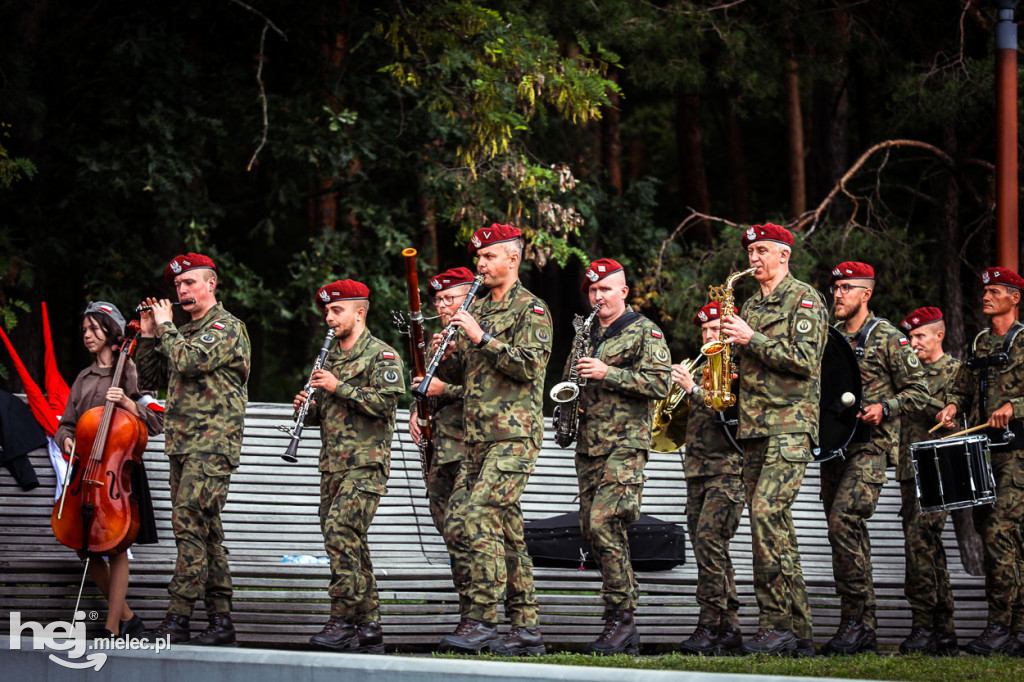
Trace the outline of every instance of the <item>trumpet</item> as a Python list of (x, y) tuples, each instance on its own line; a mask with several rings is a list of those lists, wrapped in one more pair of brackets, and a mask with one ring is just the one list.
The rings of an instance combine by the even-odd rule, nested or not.
[[(658, 452), (668, 453), (677, 451), (685, 442), (685, 434), (689, 411), (689, 405), (685, 404), (680, 408), (681, 404), (686, 396), (685, 390), (678, 384), (673, 381), (669, 396), (655, 403), (652, 421), (652, 449)], [(688, 373), (692, 374), (695, 368), (701, 361), (703, 356), (699, 355), (695, 358), (680, 363)]]
[[(186, 299), (184, 300), (171, 302), (171, 306), (179, 306), (190, 305), (196, 303), (196, 299)], [(135, 308), (135, 312), (140, 313), (146, 311), (151, 311), (153, 308), (153, 306), (146, 304), (141, 304)]]
[(295, 422), (292, 428), (285, 426), (278, 426), (278, 429), (290, 435), (291, 439), (282, 458), (286, 462), (297, 463), (297, 449), (306, 417), (316, 389), (310, 386), (314, 374), (317, 370), (322, 369), (336, 332), (333, 328), (329, 328), (324, 342), (303, 390), (306, 394), (306, 399), (297, 412)]

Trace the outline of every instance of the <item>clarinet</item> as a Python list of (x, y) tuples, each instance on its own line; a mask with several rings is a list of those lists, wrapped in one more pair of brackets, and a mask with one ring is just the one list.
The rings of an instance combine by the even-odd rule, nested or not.
[[(432, 358), (421, 382), (412, 392), (416, 398), (427, 398), (427, 391), (438, 367), (458, 331), (458, 327), (450, 322), (442, 333), (442, 338), (438, 347)], [(457, 312), (467, 310), (475, 300), (477, 292), (483, 280), (483, 275), (478, 275), (474, 278), (472, 286)]]
[(290, 442), (286, 449), (285, 453), (281, 456), (284, 461), (291, 463), (297, 463), (297, 449), (306, 417), (316, 389), (310, 386), (314, 373), (318, 370), (323, 368), (324, 363), (335, 335), (335, 329), (329, 328), (324, 343), (314, 364), (310, 375), (303, 389), (306, 394), (306, 400), (300, 407), (297, 413), (294, 425), (291, 429), (285, 426), (279, 426), (278, 428), (291, 436)]

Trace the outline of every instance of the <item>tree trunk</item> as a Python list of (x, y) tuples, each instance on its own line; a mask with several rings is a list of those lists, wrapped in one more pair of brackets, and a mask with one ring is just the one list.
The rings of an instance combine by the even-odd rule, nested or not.
[(436, 217), (434, 201), (421, 191), (418, 196), (419, 230), (417, 245), (420, 252), (425, 255), (425, 259), (430, 265), (430, 271), (434, 273), (440, 272), (440, 264), (436, 226)]
[(742, 131), (736, 109), (735, 99), (730, 96), (726, 111), (726, 128), (730, 174), (729, 193), (731, 212), (737, 222), (746, 223), (750, 221), (751, 214), (749, 181), (743, 143)]
[[(619, 94), (613, 90), (609, 90), (610, 105), (605, 109), (601, 124), (601, 143), (602, 165), (606, 169), (609, 186), (614, 189), (617, 196), (622, 196), (622, 156), (621, 133), (621, 111), (619, 107)], [(609, 80), (618, 81), (618, 75), (615, 71), (608, 75)]]
[[(943, 314), (946, 326), (945, 349), (956, 357), (960, 357), (966, 341), (965, 335), (963, 311), (964, 302), (960, 272), (959, 199), (960, 191), (955, 173), (951, 171), (946, 176), (945, 186), (942, 192), (943, 200), (939, 226), (937, 259), (941, 269)], [(949, 126), (943, 128), (943, 140), (944, 152), (957, 159), (957, 143), (955, 130)]]
[[(848, 12), (837, 8), (832, 14), (835, 26), (834, 41), (840, 45), (836, 51), (838, 55), (832, 69), (836, 76), (830, 80), (818, 80), (813, 87), (814, 125), (813, 145), (815, 150), (814, 161), (814, 204), (829, 194), (848, 166), (847, 151), (849, 116), (849, 92), (847, 86), (847, 76), (849, 68), (846, 52), (848, 47), (851, 21)], [(842, 221), (849, 211), (843, 203), (835, 203), (830, 209), (830, 216), (835, 221)]]
[[(710, 200), (702, 148), (702, 136), (699, 119), (700, 109), (700, 99), (697, 93), (682, 93), (676, 96), (676, 114), (675, 118), (678, 156), (681, 172), (682, 194), (687, 206), (703, 214), (710, 214)], [(691, 228), (692, 237), (709, 245), (712, 240), (711, 226), (707, 221), (702, 220)]]
[(794, 219), (806, 212), (806, 184), (804, 158), (803, 118), (801, 109), (798, 66), (796, 60), (790, 59), (785, 81), (786, 112), (790, 185), (790, 217)]

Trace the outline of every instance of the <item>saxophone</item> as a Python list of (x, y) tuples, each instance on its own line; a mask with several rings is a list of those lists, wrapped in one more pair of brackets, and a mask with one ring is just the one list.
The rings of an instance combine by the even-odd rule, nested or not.
[(590, 332), (594, 318), (601, 307), (603, 303), (596, 303), (590, 314), (585, 320), (579, 315), (575, 315), (573, 324), (576, 334), (574, 338), (569, 371), (567, 380), (555, 385), (550, 392), (551, 399), (558, 403), (553, 418), (555, 429), (555, 441), (562, 448), (568, 448), (576, 439), (579, 413), (579, 398), (580, 390), (586, 383), (586, 378), (580, 377), (577, 366), (580, 359), (589, 355), (589, 344)]
[[(731, 345), (721, 340), (716, 340), (705, 343), (699, 351), (708, 359), (704, 371), (704, 379), (703, 386), (705, 405), (719, 412), (723, 412), (736, 403), (736, 395), (730, 392), (734, 372), (731, 360)], [(720, 304), (721, 316), (718, 321), (727, 314), (731, 314), (734, 308), (733, 286), (735, 281), (745, 275), (753, 274), (758, 268), (755, 267), (729, 275), (722, 286), (709, 286), (709, 297)]]

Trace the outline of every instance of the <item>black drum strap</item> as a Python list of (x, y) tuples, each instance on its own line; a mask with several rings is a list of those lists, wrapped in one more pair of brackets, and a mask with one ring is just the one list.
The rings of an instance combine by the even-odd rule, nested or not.
[(972, 342), (970, 352), (966, 362), (968, 368), (977, 371), (979, 392), (978, 399), (979, 415), (982, 421), (987, 421), (989, 416), (987, 402), (987, 386), (990, 368), (994, 369), (1005, 367), (1009, 362), (1009, 352), (1019, 332), (1024, 329), (1024, 325), (1016, 321), (1007, 332), (1004, 338), (1000, 352), (993, 355), (978, 357), (977, 352), (977, 341), (986, 333), (991, 333), (991, 329), (987, 328), (978, 333)]
[(854, 351), (858, 361), (864, 357), (865, 351), (864, 349), (868, 342), (871, 334), (880, 322), (889, 322), (885, 318), (875, 317), (867, 325), (863, 326), (853, 340), (856, 344)]

